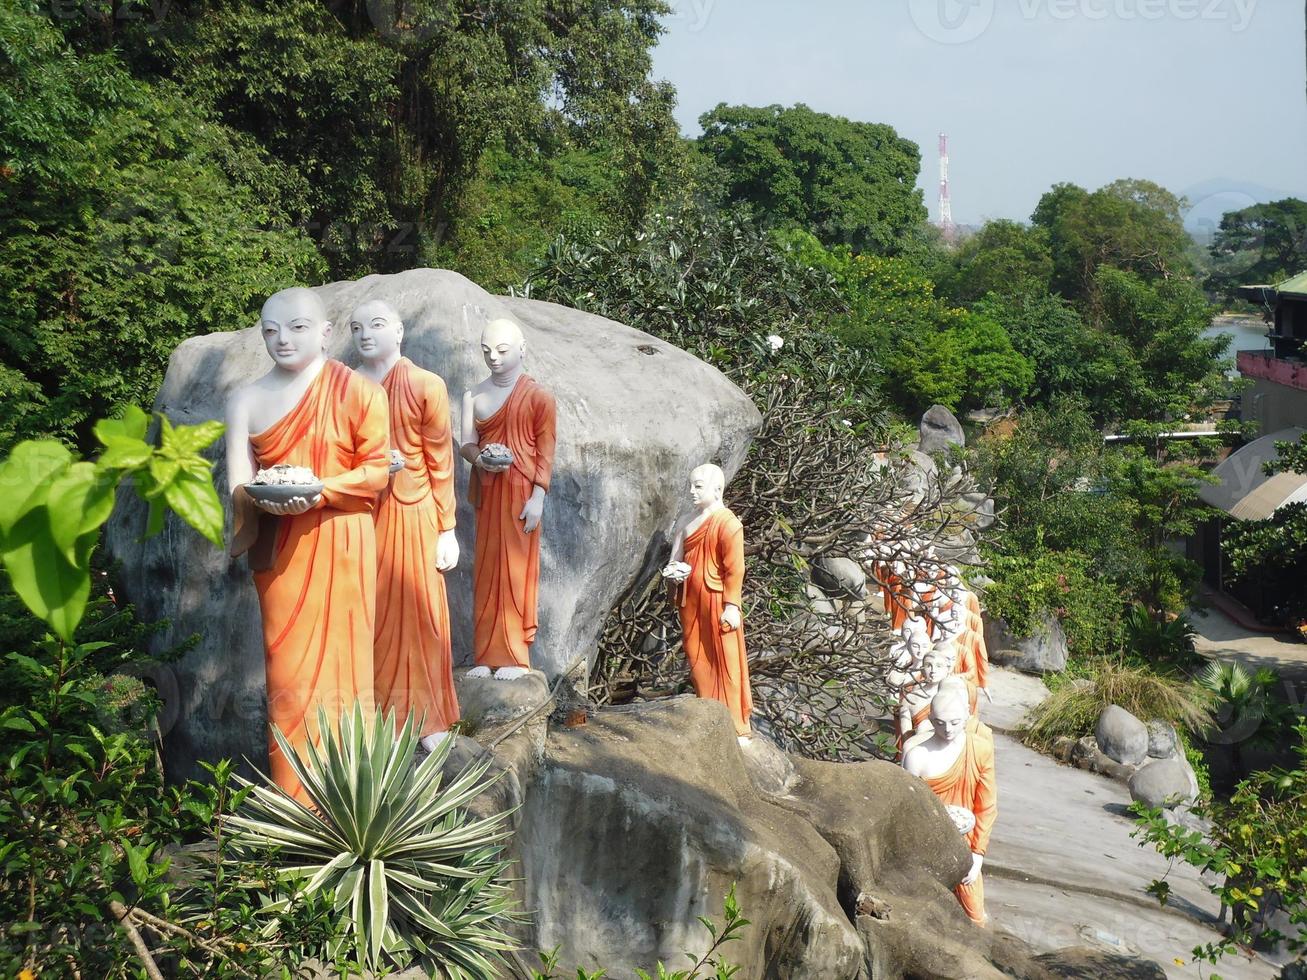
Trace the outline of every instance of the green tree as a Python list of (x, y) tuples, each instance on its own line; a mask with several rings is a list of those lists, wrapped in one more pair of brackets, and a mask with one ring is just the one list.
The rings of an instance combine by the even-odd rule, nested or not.
[(197, 332), (246, 326), (264, 296), (287, 283), (320, 277), (323, 268), (311, 243), (295, 232), (274, 229), (286, 216), (259, 188), (278, 182), (277, 171), (244, 141), (201, 118), (174, 85), (134, 82), (112, 54), (77, 55), (46, 16), (24, 3), (0, 6), (0, 183), (6, 203), (0, 219), (0, 451), (26, 436), (51, 435), (89, 447), (91, 419), (151, 400), (176, 342)]
[(751, 204), (759, 215), (781, 223), (791, 223), (811, 231), (825, 244), (844, 243), (859, 251), (894, 254), (912, 230), (927, 219), (921, 191), (915, 187), (920, 167), (920, 149), (887, 125), (853, 121), (812, 110), (807, 105), (755, 107), (719, 105), (699, 118), (703, 131), (697, 145), (719, 168), (727, 201)]
[(1281, 200), (1225, 213), (1210, 247), (1210, 254), (1216, 265), (1210, 279), (1211, 285), (1231, 297), (1235, 287), (1241, 284), (1275, 284), (1307, 269), (1307, 202), (1294, 198)]
[(1047, 229), (1038, 226), (1030, 227), (1010, 220), (994, 220), (986, 223), (979, 232), (963, 240), (953, 254), (956, 270), (950, 280), (940, 285), (955, 302), (972, 303), (990, 293), (1002, 297), (1048, 293), (1053, 271), (1053, 264)]
[(1092, 310), (1098, 302), (1098, 271), (1106, 265), (1133, 272), (1148, 281), (1172, 278), (1192, 271), (1188, 253), (1190, 240), (1183, 226), (1183, 201), (1155, 183), (1141, 180), (1119, 180), (1091, 193), (1072, 184), (1059, 184), (1042, 197), (1031, 218), (1034, 225), (1047, 231), (1053, 263), (1052, 286), (1066, 298), (1082, 303)]
[[(426, 262), (459, 221), (461, 200), (486, 150), (502, 143), (518, 156), (607, 147), (612, 157), (619, 207), (630, 222), (638, 220), (661, 185), (664, 163), (679, 146), (672, 86), (650, 79), (651, 53), (669, 9), (661, 0), (607, 0), (597, 3), (478, 5), (459, 0), (429, 0), (332, 3), (327, 0), (177, 0), (161, 24), (129, 24), (116, 42), (142, 77), (174, 79), (204, 110), (259, 143), (286, 166), (287, 184), (303, 202), (298, 218), (322, 244), (335, 276), (394, 271)], [(72, 27), (80, 45), (104, 45), (102, 31)]]

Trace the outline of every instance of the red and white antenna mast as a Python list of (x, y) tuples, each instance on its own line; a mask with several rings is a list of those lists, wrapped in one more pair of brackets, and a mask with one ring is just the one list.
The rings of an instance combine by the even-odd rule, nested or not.
[(946, 241), (953, 241), (956, 234), (956, 228), (952, 216), (949, 184), (947, 134), (941, 133), (939, 137), (939, 172), (940, 176), (939, 195), (939, 225)]

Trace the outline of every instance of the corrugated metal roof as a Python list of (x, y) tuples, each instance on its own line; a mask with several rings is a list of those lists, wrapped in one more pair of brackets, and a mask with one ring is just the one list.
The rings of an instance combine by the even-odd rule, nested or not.
[(1275, 443), (1283, 441), (1296, 442), (1305, 430), (1295, 426), (1259, 438), (1238, 449), (1211, 472), (1218, 482), (1201, 486), (1198, 495), (1204, 502), (1242, 520), (1263, 520), (1272, 516), (1279, 507), (1289, 503), (1307, 501), (1307, 474), (1281, 473), (1269, 476), (1262, 470), (1263, 463), (1276, 457)]

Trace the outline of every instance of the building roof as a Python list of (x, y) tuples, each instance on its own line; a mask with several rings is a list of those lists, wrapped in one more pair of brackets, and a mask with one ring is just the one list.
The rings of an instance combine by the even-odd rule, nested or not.
[(1281, 295), (1307, 299), (1307, 270), (1282, 283), (1277, 288), (1277, 292)]
[(1263, 464), (1277, 457), (1275, 444), (1282, 441), (1296, 442), (1305, 430), (1295, 426), (1259, 438), (1243, 446), (1216, 467), (1212, 473), (1218, 482), (1201, 486), (1198, 495), (1204, 502), (1241, 520), (1263, 520), (1271, 517), (1279, 507), (1289, 503), (1307, 501), (1307, 474), (1281, 472), (1269, 477), (1263, 470)]

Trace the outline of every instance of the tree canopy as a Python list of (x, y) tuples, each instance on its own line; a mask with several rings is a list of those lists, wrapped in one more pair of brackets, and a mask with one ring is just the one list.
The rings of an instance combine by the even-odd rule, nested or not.
[(856, 121), (815, 111), (805, 105), (756, 107), (719, 105), (699, 118), (703, 131), (697, 145), (717, 166), (726, 201), (751, 205), (759, 215), (808, 229), (824, 244), (844, 243), (856, 250), (891, 254), (902, 248), (902, 241), (928, 217), (916, 182), (920, 168), (920, 149), (888, 125)]

